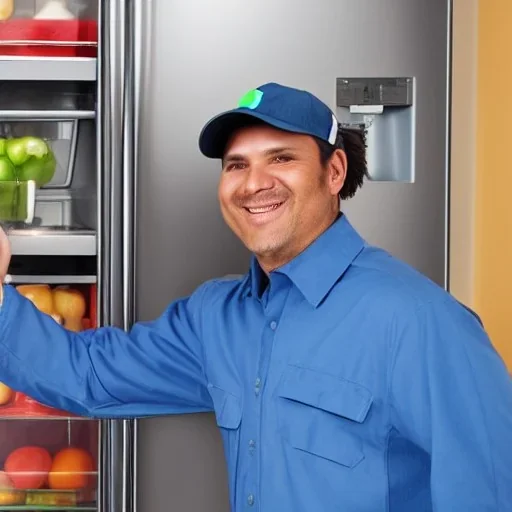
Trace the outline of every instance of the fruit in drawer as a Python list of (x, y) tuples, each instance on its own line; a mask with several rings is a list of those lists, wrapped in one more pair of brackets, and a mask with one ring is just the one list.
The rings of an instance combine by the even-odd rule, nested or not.
[(14, 11), (14, 0), (0, 0), (0, 21), (5, 21), (11, 17)]
[(46, 491), (29, 492), (26, 497), (26, 505), (33, 506), (58, 507), (77, 507), (77, 497), (75, 493), (71, 492), (52, 492), (45, 490)]
[(65, 286), (58, 286), (53, 291), (53, 301), (55, 313), (62, 317), (65, 328), (77, 332), (83, 329), (83, 321), (86, 311), (86, 302), (82, 293), (78, 290)]
[(6, 154), (14, 165), (19, 166), (25, 163), (32, 157), (41, 158), (47, 155), (49, 151), (49, 147), (45, 141), (37, 137), (27, 136), (17, 138), (11, 138), (6, 141)]
[(41, 158), (32, 157), (17, 168), (17, 176), (20, 181), (28, 181), (32, 180), (36, 182), (36, 186), (41, 187), (49, 183), (55, 174), (57, 163), (53, 152), (50, 150), (48, 154)]
[(56, 170), (57, 163), (53, 152), (47, 143), (41, 138), (29, 136), (8, 139), (5, 143), (5, 153), (10, 161), (16, 168), (18, 178), (22, 181), (34, 180), (39, 188), (51, 181)]
[(58, 490), (78, 490), (88, 487), (91, 481), (91, 474), (94, 470), (94, 462), (92, 456), (85, 449), (74, 447), (67, 447), (56, 453), (48, 476), (48, 484), (51, 489)]
[(40, 311), (48, 315), (52, 315), (56, 313), (54, 306), (53, 294), (50, 286), (43, 284), (28, 284), (26, 285), (20, 285), (16, 287), (17, 291), (32, 302)]
[(8, 475), (4, 471), (0, 471), (0, 506), (7, 506), (20, 505), (25, 504), (25, 493), (21, 491), (15, 489)]
[(17, 177), (16, 170), (14, 166), (6, 156), (0, 156), (0, 181), (16, 181)]
[(50, 453), (44, 448), (36, 446), (25, 446), (16, 449), (9, 454), (4, 465), (4, 469), (16, 489), (38, 489), (46, 485), (48, 477), (52, 464), (52, 459)]
[(1, 381), (0, 383), (0, 406), (5, 405), (10, 402), (14, 395), (14, 391), (3, 383)]

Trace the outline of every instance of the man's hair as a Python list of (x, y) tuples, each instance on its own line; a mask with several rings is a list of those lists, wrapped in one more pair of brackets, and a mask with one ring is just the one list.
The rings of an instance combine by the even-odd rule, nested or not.
[(345, 200), (354, 196), (358, 188), (362, 187), (364, 178), (369, 178), (366, 157), (366, 132), (363, 127), (355, 126), (345, 126), (340, 124), (334, 146), (321, 139), (314, 137), (320, 151), (320, 158), (322, 165), (326, 165), (336, 149), (340, 149), (344, 151), (347, 157), (347, 170), (345, 182), (339, 194), (341, 200)]

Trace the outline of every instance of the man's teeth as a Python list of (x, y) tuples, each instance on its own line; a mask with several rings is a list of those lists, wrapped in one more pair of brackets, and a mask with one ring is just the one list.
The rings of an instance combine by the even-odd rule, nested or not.
[(277, 203), (275, 204), (261, 207), (253, 208), (247, 208), (248, 211), (252, 214), (259, 214), (269, 212), (278, 208), (282, 203)]

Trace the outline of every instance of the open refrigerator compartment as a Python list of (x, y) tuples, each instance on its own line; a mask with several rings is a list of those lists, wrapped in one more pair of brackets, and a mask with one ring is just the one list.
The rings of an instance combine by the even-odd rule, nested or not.
[[(96, 225), (96, 202), (95, 103), (95, 89), (93, 84), (34, 82), (0, 82), (0, 199), (6, 204), (0, 212), (0, 219), (14, 236), (26, 228), (38, 229), (38, 234), (52, 237), (85, 234), (94, 236)], [(10, 192), (16, 182), (27, 183), (34, 181), (37, 190), (28, 197)], [(10, 196), (21, 203), (7, 204)], [(27, 240), (20, 240), (24, 247)]]
[[(15, 286), (22, 294), (31, 300), (40, 309), (70, 330), (75, 332), (97, 327), (97, 284), (51, 285), (47, 284), (21, 283)], [(12, 389), (0, 382), (0, 419), (41, 418), (67, 419), (72, 418), (81, 419), (66, 411), (62, 411), (43, 404), (21, 392)]]
[(0, 510), (97, 510), (99, 424), (97, 420), (85, 421), (76, 421), (70, 418), (67, 422), (40, 421), (28, 419), (18, 422), (0, 421), (0, 494)]
[(0, 0), (4, 8), (0, 10), (0, 56), (79, 57), (96, 57), (98, 42), (98, 22), (97, 1), (93, 0)]

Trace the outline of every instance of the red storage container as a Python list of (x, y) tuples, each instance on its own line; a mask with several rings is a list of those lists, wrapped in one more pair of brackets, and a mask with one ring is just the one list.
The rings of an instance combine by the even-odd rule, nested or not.
[(97, 57), (98, 29), (97, 20), (78, 19), (68, 20), (49, 20), (19, 19), (13, 18), (0, 23), (0, 55), (7, 56), (71, 57)]

